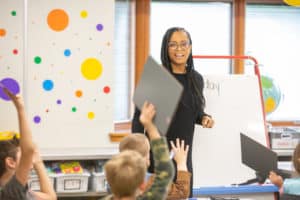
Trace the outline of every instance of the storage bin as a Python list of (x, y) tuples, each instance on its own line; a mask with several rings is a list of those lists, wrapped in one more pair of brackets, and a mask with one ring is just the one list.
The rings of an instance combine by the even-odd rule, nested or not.
[[(31, 174), (28, 181), (28, 186), (30, 190), (35, 191), (40, 191), (40, 184), (39, 179), (37, 175), (38, 174)], [(53, 188), (54, 186), (54, 184), (55, 176), (56, 175), (52, 174), (47, 175), (49, 176), (50, 181), (52, 185)]]
[(93, 172), (91, 178), (90, 177), (91, 190), (95, 192), (105, 192), (107, 191), (105, 175), (104, 172)]
[(83, 173), (79, 174), (66, 174), (60, 173), (62, 174), (56, 174), (56, 178), (55, 185), (56, 192), (61, 193), (70, 193), (83, 192), (87, 192), (88, 190), (88, 185), (90, 174), (89, 172), (85, 171)]
[(298, 127), (271, 127), (269, 130), (270, 140), (272, 150), (273, 149), (277, 149), (281, 150), (287, 149), (293, 150), (296, 146), (300, 141), (300, 128)]

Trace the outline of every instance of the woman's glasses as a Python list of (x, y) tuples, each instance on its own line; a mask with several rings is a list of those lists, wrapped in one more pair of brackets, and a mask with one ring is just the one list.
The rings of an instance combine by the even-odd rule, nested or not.
[(170, 42), (168, 43), (168, 47), (173, 50), (179, 49), (178, 48), (179, 46), (182, 50), (186, 50), (190, 45), (191, 44), (187, 41), (184, 41), (179, 43), (175, 42)]

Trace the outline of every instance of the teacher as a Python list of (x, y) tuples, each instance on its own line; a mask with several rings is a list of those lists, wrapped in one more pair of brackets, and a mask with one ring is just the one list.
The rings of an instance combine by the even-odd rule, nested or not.
[[(211, 128), (214, 124), (212, 117), (204, 112), (205, 104), (205, 99), (203, 93), (204, 83), (202, 75), (195, 70), (192, 55), (192, 42), (190, 34), (183, 28), (177, 27), (169, 28), (164, 35), (161, 48), (161, 61), (163, 66), (181, 83), (184, 88), (183, 93), (167, 133), (166, 137), (170, 147), (170, 141), (176, 141), (176, 138), (184, 140), (186, 145), (189, 145), (190, 149), (188, 153), (187, 163), (188, 171), (193, 174), (192, 159), (192, 148), (195, 124), (199, 124), (206, 128)], [(132, 133), (138, 132), (143, 134), (144, 128), (139, 121), (140, 111), (136, 107), (132, 123)], [(193, 176), (191, 176), (190, 195), (192, 198)], [(153, 162), (152, 162), (152, 168), (150, 165), (149, 171), (153, 173)]]

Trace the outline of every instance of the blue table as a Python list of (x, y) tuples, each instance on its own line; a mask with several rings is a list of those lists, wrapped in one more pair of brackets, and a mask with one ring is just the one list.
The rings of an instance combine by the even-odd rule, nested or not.
[(235, 198), (246, 199), (265, 200), (272, 200), (276, 199), (279, 191), (278, 187), (272, 184), (268, 184), (260, 185), (256, 184), (254, 185), (232, 186), (224, 186), (210, 187), (206, 187), (194, 188), (193, 191), (193, 196), (196, 197), (218, 197), (231, 198), (229, 197)]

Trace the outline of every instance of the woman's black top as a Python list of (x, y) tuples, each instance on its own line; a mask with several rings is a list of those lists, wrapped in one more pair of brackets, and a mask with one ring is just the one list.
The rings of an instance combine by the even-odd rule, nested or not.
[[(174, 115), (166, 136), (170, 148), (170, 142), (171, 140), (175, 141), (177, 137), (178, 138), (185, 141), (185, 145), (186, 144), (190, 146), (187, 160), (188, 170), (192, 173), (192, 146), (193, 142), (194, 130), (195, 123), (201, 123), (202, 116), (206, 115), (202, 109), (196, 109), (195, 104), (192, 97), (192, 90), (190, 86), (191, 85), (187, 74), (174, 74), (173, 72), (174, 77), (182, 84), (184, 88), (183, 93), (176, 111)], [(140, 110), (136, 108), (135, 111), (132, 123), (132, 133), (144, 133), (144, 126), (140, 123), (139, 118), (140, 114)], [(199, 73), (194, 70), (190, 72), (195, 78), (201, 93), (203, 92), (204, 83), (203, 78)], [(148, 171), (153, 172), (153, 164), (151, 168), (151, 165)], [(167, 95), (166, 93), (162, 95)]]

